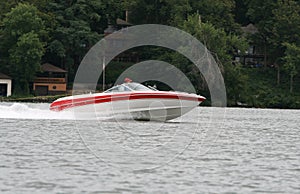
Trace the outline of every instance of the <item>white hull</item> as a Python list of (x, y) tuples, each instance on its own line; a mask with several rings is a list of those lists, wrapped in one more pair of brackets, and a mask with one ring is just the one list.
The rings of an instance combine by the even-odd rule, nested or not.
[(93, 104), (82, 106), (75, 107), (69, 110), (74, 111), (75, 116), (80, 117), (80, 119), (94, 119), (98, 117), (113, 115), (124, 115), (129, 116), (135, 120), (139, 120), (164, 121), (173, 119), (179, 117), (184, 114), (188, 112), (200, 104), (199, 102), (194, 101), (166, 99), (136, 99), (138, 100), (119, 101), (115, 101), (97, 104)]

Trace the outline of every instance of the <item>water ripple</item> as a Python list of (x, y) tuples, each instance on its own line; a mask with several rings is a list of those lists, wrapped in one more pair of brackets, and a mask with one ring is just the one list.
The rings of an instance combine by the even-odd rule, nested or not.
[[(38, 105), (14, 106), (0, 104), (0, 108), (6, 107), (12, 115), (29, 114), (20, 118), (2, 118), (0, 132), (0, 193), (141, 193), (145, 192), (154, 193), (300, 193), (300, 134), (300, 110), (247, 109), (231, 108), (227, 109), (226, 120), (213, 121), (209, 115), (216, 109), (201, 107), (198, 111), (203, 115), (200, 119), (194, 111), (180, 119), (165, 123), (133, 122), (129, 120), (123, 120), (116, 122), (112, 120), (101, 121), (93, 123), (84, 121), (76, 122), (72, 120), (60, 118), (44, 119), (34, 110), (43, 110), (48, 106), (44, 104)], [(45, 110), (38, 113), (48, 114)]]

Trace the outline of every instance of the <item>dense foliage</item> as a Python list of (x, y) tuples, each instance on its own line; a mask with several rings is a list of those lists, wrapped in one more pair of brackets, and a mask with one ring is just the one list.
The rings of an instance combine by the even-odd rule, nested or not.
[[(299, 76), (300, 64), (300, 2), (295, 0), (203, 0), (199, 1), (189, 0), (125, 0), (121, 1), (113, 0), (16, 0), (12, 1), (0, 0), (0, 71), (10, 75), (14, 78), (14, 94), (28, 95), (29, 91), (29, 84), (40, 70), (39, 65), (45, 62), (52, 63), (69, 71), (69, 81), (71, 85), (81, 60), (89, 49), (104, 36), (104, 30), (111, 24), (115, 24), (117, 17), (125, 20), (127, 16), (129, 22), (135, 25), (149, 23), (163, 24), (177, 27), (191, 34), (205, 44), (217, 61), (223, 73), (227, 91), (229, 105), (245, 104), (262, 107), (300, 107), (300, 80)], [(209, 92), (205, 85), (205, 81), (189, 61), (181, 55), (162, 48), (144, 47), (135, 49), (141, 60), (155, 59), (166, 60), (186, 73), (199, 92), (209, 96)], [(238, 54), (243, 55), (248, 46), (253, 44), (260, 48), (264, 56), (264, 67), (251, 69), (233, 60)], [(120, 73), (133, 63), (119, 63), (110, 63), (107, 73), (107, 81), (112, 84)], [(254, 24), (259, 32), (245, 36), (240, 28), (250, 23)]]
[(45, 29), (44, 22), (39, 16), (37, 8), (33, 6), (26, 4), (21, 4), (11, 10), (6, 16), (3, 20), (4, 28), (2, 32), (4, 38), (1, 42), (6, 49), (2, 51), (3, 55), (8, 57), (8, 68), (10, 73), (14, 79), (14, 93), (19, 95), (23, 94), (28, 95), (29, 93), (29, 82), (33, 81), (35, 74), (39, 69), (42, 57), (44, 54), (44, 44), (42, 40), (46, 35)]

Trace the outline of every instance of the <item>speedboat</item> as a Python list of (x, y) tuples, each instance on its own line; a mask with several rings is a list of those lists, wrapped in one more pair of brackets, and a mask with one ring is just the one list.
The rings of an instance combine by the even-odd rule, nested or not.
[(153, 121), (165, 121), (177, 118), (190, 111), (196, 107), (205, 100), (205, 97), (199, 95), (182, 92), (170, 91), (160, 91), (150, 86), (145, 86), (139, 83), (133, 82), (130, 82), (117, 85), (101, 93), (88, 94), (76, 95), (60, 98), (53, 102), (50, 106), (50, 110), (57, 111), (75, 111), (76, 114), (89, 118), (91, 114), (99, 116), (104, 115), (125, 114), (136, 120)]

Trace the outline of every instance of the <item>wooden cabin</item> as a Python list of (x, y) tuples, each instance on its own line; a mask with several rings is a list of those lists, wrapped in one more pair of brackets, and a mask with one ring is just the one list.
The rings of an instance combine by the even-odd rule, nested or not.
[[(245, 54), (240, 54), (239, 52), (236, 56), (235, 61), (241, 62), (244, 66), (249, 67), (261, 67), (267, 63), (267, 57), (265, 53), (264, 54), (264, 49), (260, 46), (255, 44), (255, 43), (250, 41), (249, 46)], [(244, 37), (250, 37), (259, 32), (257, 28), (251, 23), (246, 26), (241, 27), (242, 32)]]
[(64, 94), (67, 92), (67, 71), (48, 63), (44, 63), (41, 67), (42, 72), (41, 73), (37, 75), (37, 77), (34, 81), (33, 86), (33, 90), (35, 95), (38, 96), (55, 95)]
[(11, 77), (8, 76), (2, 73), (0, 73), (0, 96), (2, 97), (6, 97), (11, 96), (12, 86), (12, 81)]

